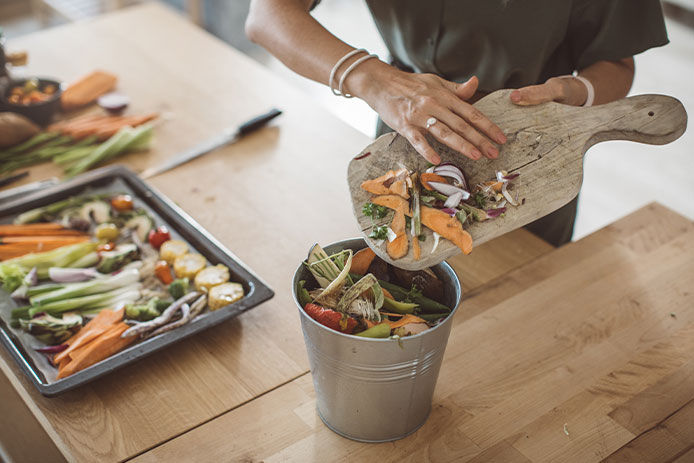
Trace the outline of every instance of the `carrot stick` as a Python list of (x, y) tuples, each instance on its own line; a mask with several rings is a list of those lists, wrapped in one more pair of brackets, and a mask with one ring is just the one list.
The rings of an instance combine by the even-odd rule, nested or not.
[(73, 242), (69, 243), (59, 242), (53, 242), (49, 243), (16, 243), (0, 245), (0, 261), (2, 261), (16, 257), (22, 256), (31, 253), (47, 251), (55, 249), (66, 245), (67, 244), (74, 244)]
[(53, 230), (47, 229), (43, 230), (39, 229), (33, 230), (22, 230), (21, 229), (17, 230), (4, 232), (0, 231), (0, 237), (5, 236), (32, 236), (36, 237), (43, 236), (60, 236), (69, 237), (80, 236), (84, 236), (84, 234), (76, 230), (65, 229), (63, 230)]
[(73, 244), (79, 242), (87, 241), (90, 237), (87, 235), (82, 235), (78, 236), (9, 236), (0, 238), (0, 245), (20, 243), (30, 243), (34, 244), (47, 243), (56, 243)]
[(66, 359), (69, 353), (73, 351), (80, 346), (85, 344), (96, 336), (102, 333), (110, 327), (122, 320), (124, 313), (124, 307), (119, 310), (113, 310), (105, 309), (99, 312), (96, 317), (90, 321), (76, 333), (65, 342), (69, 347), (65, 350), (55, 355), (53, 359), (54, 363), (59, 363)]
[(51, 223), (44, 223), (22, 224), (8, 224), (0, 225), (0, 235), (5, 231), (16, 230), (54, 230), (63, 229), (62, 225), (55, 223), (49, 222)]
[(118, 352), (134, 341), (136, 337), (121, 338), (121, 334), (128, 329), (128, 324), (121, 322), (109, 329), (100, 336), (94, 339), (76, 352), (73, 351), (70, 355), (71, 361), (66, 364), (62, 370), (59, 370), (58, 379), (63, 378), (82, 370), (103, 360)]

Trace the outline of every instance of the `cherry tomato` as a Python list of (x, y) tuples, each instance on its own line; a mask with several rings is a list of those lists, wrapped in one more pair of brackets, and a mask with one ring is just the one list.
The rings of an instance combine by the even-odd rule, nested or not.
[(132, 198), (130, 195), (119, 195), (111, 198), (111, 204), (114, 209), (119, 212), (127, 211), (132, 210), (134, 206)]
[(166, 285), (170, 284), (174, 280), (171, 274), (171, 268), (168, 263), (164, 260), (159, 260), (154, 267), (154, 273), (160, 281)]
[(166, 227), (161, 226), (156, 229), (152, 229), (149, 233), (148, 237), (150, 245), (156, 249), (159, 249), (162, 244), (167, 241), (171, 239), (170, 233)]

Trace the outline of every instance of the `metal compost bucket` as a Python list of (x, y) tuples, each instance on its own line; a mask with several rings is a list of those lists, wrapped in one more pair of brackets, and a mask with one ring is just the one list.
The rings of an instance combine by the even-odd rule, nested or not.
[[(294, 276), (292, 289), (301, 317), (301, 323), (311, 369), (317, 402), (317, 412), (325, 424), (335, 432), (345, 437), (364, 442), (380, 442), (396, 440), (411, 434), (424, 424), (431, 410), (432, 398), (452, 323), (452, 319), (461, 297), (460, 283), (452, 268), (445, 262), (431, 268), (444, 283), (445, 291), (443, 303), (452, 308), (452, 313), (441, 324), (420, 334), (400, 339), (371, 339), (342, 334), (318, 323), (308, 316), (300, 306), (296, 294), (297, 283), (301, 280), (314, 281), (310, 273), (301, 263)], [(355, 251), (365, 247), (364, 239), (358, 238), (338, 242), (324, 248), (330, 254), (349, 248)]]

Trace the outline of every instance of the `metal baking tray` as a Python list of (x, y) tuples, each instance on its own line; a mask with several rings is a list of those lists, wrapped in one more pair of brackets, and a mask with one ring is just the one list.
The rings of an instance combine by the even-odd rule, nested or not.
[(68, 197), (87, 193), (112, 192), (121, 192), (129, 194), (136, 200), (137, 206), (146, 209), (159, 225), (166, 225), (174, 238), (182, 239), (203, 256), (212, 264), (223, 264), (230, 268), (231, 280), (243, 284), (246, 294), (243, 299), (215, 311), (206, 311), (188, 324), (144, 341), (140, 341), (94, 365), (60, 380), (55, 379), (57, 372), (43, 355), (34, 351), (33, 347), (38, 346), (32, 336), (10, 326), (10, 312), (16, 305), (5, 291), (0, 290), (0, 340), (23, 371), (44, 396), (55, 396), (80, 386), (217, 324), (230, 319), (272, 298), (275, 294), (258, 276), (174, 203), (145, 183), (133, 172), (122, 166), (112, 166), (89, 172), (63, 183), (29, 194), (5, 204), (0, 204), (0, 223), (10, 223), (16, 215), (28, 210), (55, 202)]

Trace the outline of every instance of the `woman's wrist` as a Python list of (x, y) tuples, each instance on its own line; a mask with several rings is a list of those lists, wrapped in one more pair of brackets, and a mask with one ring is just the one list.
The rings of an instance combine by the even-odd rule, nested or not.
[(569, 105), (578, 106), (584, 105), (588, 98), (588, 90), (585, 84), (580, 80), (573, 76), (560, 77), (563, 88), (563, 96), (558, 102)]
[(385, 63), (376, 59), (372, 59), (362, 63), (351, 72), (344, 82), (344, 86), (349, 93), (365, 101), (372, 106), (372, 102), (376, 99), (382, 87), (394, 73), (402, 72)]

